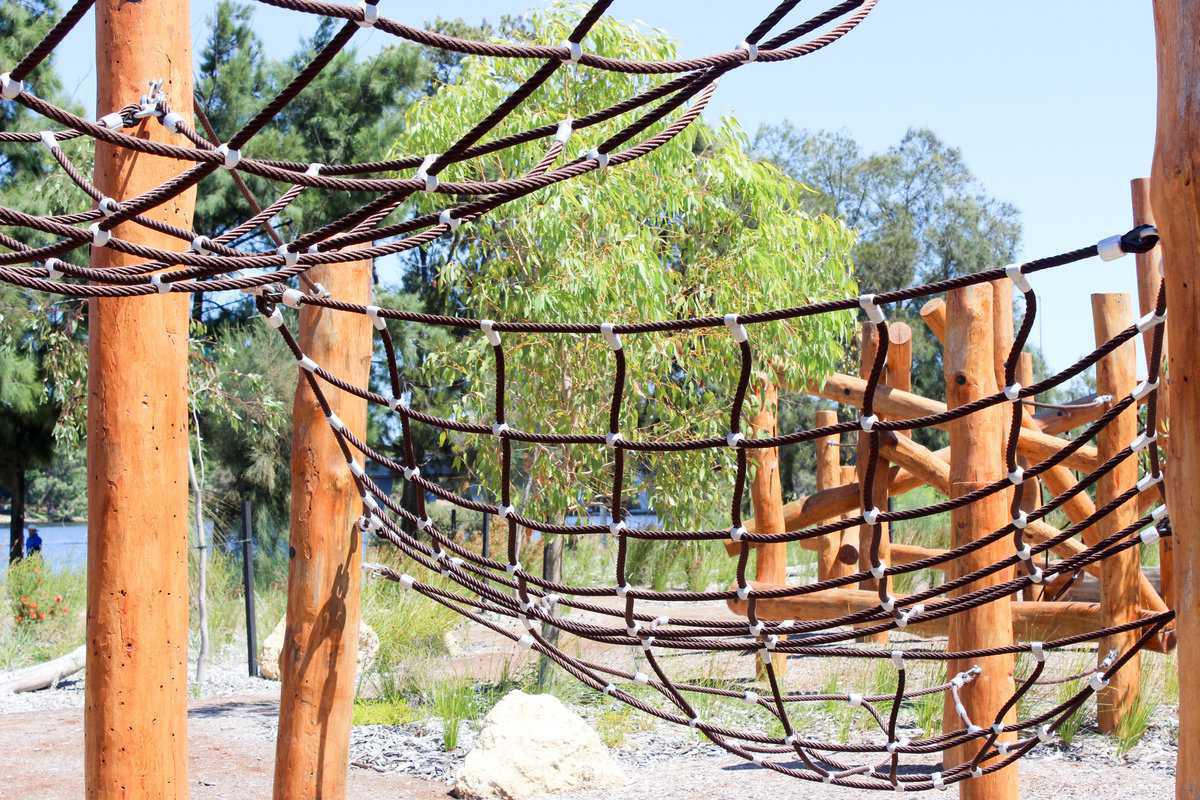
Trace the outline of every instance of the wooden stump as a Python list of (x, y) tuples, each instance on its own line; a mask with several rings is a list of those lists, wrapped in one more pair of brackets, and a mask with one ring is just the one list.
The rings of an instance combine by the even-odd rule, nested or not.
[[(756, 533), (782, 533), (786, 531), (783, 507), (778, 448), (753, 448), (748, 454), (755, 467), (751, 488)], [(760, 583), (782, 586), (786, 583), (787, 557), (787, 542), (755, 546), (755, 578)], [(753, 438), (777, 436), (778, 390), (774, 383), (766, 382), (756, 400), (761, 404), (750, 423)], [(786, 655), (777, 653), (772, 656), (772, 663), (777, 676), (782, 676), (786, 669)], [(756, 668), (762, 670), (760, 662)]]
[[(186, 729), (188, 609), (188, 424), (187, 367), (189, 298), (183, 294), (89, 300), (88, 439), (88, 589), (85, 706), (85, 785), (88, 798), (182, 798), (188, 795)], [(192, 106), (191, 43), (187, 3), (175, 0), (146, 3), (99, 0), (96, 11), (97, 109), (105, 114), (137, 101), (160, 78), (172, 109), (188, 117)], [(190, 165), (97, 142), (94, 181), (102, 193), (119, 201), (130, 199), (177, 175)], [(144, 215), (190, 229), (195, 191), (190, 189)], [(178, 250), (178, 239), (126, 222), (114, 229), (113, 236), (149, 246)], [(92, 263), (98, 267), (114, 267), (145, 262), (109, 249), (92, 249)], [(181, 142), (152, 118), (126, 132), (148, 140)]]

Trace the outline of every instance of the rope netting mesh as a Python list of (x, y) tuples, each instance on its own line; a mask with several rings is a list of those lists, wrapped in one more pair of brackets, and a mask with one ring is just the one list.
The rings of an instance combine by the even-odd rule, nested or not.
[[(922, 790), (999, 770), (1037, 746), (1173, 619), (1169, 611), (1070, 637), (970, 651), (856, 644), (863, 636), (886, 634), (1004, 600), (1170, 533), (1155, 431), (1166, 300), (1160, 291), (1155, 310), (1068, 368), (1029, 387), (1016, 384), (1017, 363), (1037, 317), (1037, 298), (1025, 276), (1098, 256), (1106, 260), (1155, 247), (1158, 233), (1147, 225), (1064, 254), (901, 290), (758, 312), (615, 325), (600, 321), (560, 324), (443, 316), (343, 302), (304, 277), (313, 266), (359, 262), (416, 249), (521, 197), (598, 170), (613, 169), (658, 150), (699, 118), (723, 74), (753, 62), (779, 62), (810, 55), (848, 34), (871, 12), (875, 0), (847, 0), (766, 39), (796, 8), (798, 0), (780, 3), (735, 49), (701, 58), (665, 61), (620, 60), (587, 53), (581, 44), (611, 3), (593, 3), (561, 46), (471, 41), (418, 29), (385, 18), (370, 0), (357, 7), (307, 0), (258, 0), (265, 5), (346, 21), (281, 92), (224, 143), (199, 133), (156, 92), (91, 122), (34, 95), (22, 83), (90, 9), (92, 0), (79, 0), (34, 49), (0, 79), (3, 97), (62, 127), (41, 133), (0, 132), (0, 144), (44, 146), (94, 207), (64, 216), (39, 216), (0, 206), (0, 226), (39, 232), (55, 241), (34, 247), (0, 231), (0, 281), (78, 299), (237, 290), (253, 294), (257, 308), (295, 356), (300, 373), (321, 405), (363, 498), (362, 528), (391, 543), (412, 562), (448, 580), (436, 585), (376, 564), (376, 572), (545, 656), (584, 684), (650, 715), (698, 730), (727, 751), (793, 777), (865, 789)], [(502, 103), (439, 154), (361, 163), (311, 164), (240, 156), (241, 150), (364, 28), (459, 54), (544, 61)], [(881, 419), (874, 407), (890, 344), (885, 306), (1008, 277), (1024, 296), (1025, 315), (1004, 364), (1005, 388), (974, 401), (915, 419)], [(878, 331), (878, 342), (856, 420), (753, 439), (741, 433), (753, 360), (755, 325), (860, 309)], [(619, 424), (627, 386), (625, 338), (726, 328), (741, 362), (726, 436), (654, 440), (622, 435)], [(613, 376), (608, 430), (538, 434), (506, 423), (505, 339), (529, 333), (592, 337), (610, 352)], [(866, 464), (858, 512), (837, 521), (780, 533), (750, 533), (742, 520), (751, 450), (803, 444), (851, 431), (864, 440)], [(880, 449), (890, 435), (952, 422), (1004, 403), (1012, 409), (1003, 455), (1008, 476), (937, 504), (903, 511), (873, 508), (874, 486), (888, 476)], [(437, 417), (408, 404), (388, 320), (474, 331), (487, 338), (494, 360), (494, 418), (475, 422)], [(728, 527), (706, 530), (637, 529), (628, 525), (627, 455), (723, 450), (736, 460)], [(1026, 405), (1147, 331), (1153, 331), (1145, 381), (1039, 463), (1019, 465), (1018, 442)], [(563, 525), (529, 517), (514, 505), (514, 443), (608, 448), (611, 455), (610, 523)], [(280, 310), (306, 305), (371, 318), (386, 354), (391, 396), (346, 381), (306, 356)], [(584, 116), (489, 140), (485, 137), (565, 64), (579, 68), (670, 76), (654, 88)], [(801, 542), (863, 525), (870, 527), (870, 569), (807, 584), (755, 589), (746, 576), (754, 545)], [(660, 591), (631, 586), (627, 578), (628, 547), (636, 540), (672, 543), (733, 541), (739, 549), (735, 587), (717, 591)], [(255, 175), (286, 188), (239, 224), (214, 238), (144, 216), (220, 169)], [(911, 563), (889, 565), (879, 558), (883, 525), (950, 511), (1010, 491), (1011, 522), (972, 541)], [(495, 440), (501, 468), (494, 504), (463, 496), (422, 475), (411, 444), (414, 424)], [(613, 584), (588, 587), (547, 580), (520, 565), (522, 530), (579, 537), (608, 534), (617, 541)], [(107, 198), (74, 164), (59, 143), (76, 137), (191, 164), (177, 176), (135, 198)], [(898, 672), (895, 693), (871, 695), (786, 691), (771, 655), (889, 660)], [(914, 662), (957, 662), (1027, 653), (1032, 667), (994, 719), (971, 720), (961, 699), (979, 673), (977, 665), (918, 690), (905, 678)], [(1042, 713), (1006, 723), (1020, 700), (1042, 679), (1047, 652), (1136, 630), (1135, 644), (1102, 660), (1078, 692)], [(1025, 482), (1061, 464), (1124, 411), (1146, 405), (1144, 434), (1031, 512), (1023, 501)], [(370, 201), (263, 254), (232, 246), (310, 190), (370, 193)], [(769, 687), (761, 694), (672, 679), (662, 659), (670, 652), (757, 655)], [(761, 619), (756, 608), (762, 601), (803, 596), (874, 580), (879, 605), (832, 618), (803, 621)], [(1026, 531), (1129, 459), (1147, 463), (1144, 478), (1049, 540), (1026, 541)], [(479, 555), (432, 522), (425, 511), (426, 493), (465, 509), (498, 516), (507, 524), (507, 552), (503, 561)], [(847, 744), (807, 739), (792, 726), (799, 707), (832, 701), (861, 708), (879, 730), (878, 740)], [(402, 459), (388, 457), (351, 432), (332, 411), (330, 392), (346, 392), (395, 414), (402, 429)], [(442, 181), (438, 174), (452, 165), (541, 140), (545, 155), (525, 174), (498, 180)], [(897, 733), (901, 702), (933, 694), (950, 695), (961, 725), (940, 735), (908, 739)], [(897, 599), (890, 592), (898, 576), (944, 565), (1004, 540), (1012, 543), (1009, 557)], [(1146, 492), (1157, 492), (1164, 505), (1068, 557), (1051, 561), (1048, 553)], [(626, 671), (571, 655), (542, 632), (553, 628), (608, 649), (632, 648), (651, 673)], [(748, 701), (771, 723), (758, 730), (731, 728), (701, 717), (699, 700)], [(970, 742), (982, 743), (973, 757), (937, 772), (901, 769), (902, 756), (940, 753)], [(571, 160), (564, 156), (571, 131), (621, 119), (630, 120), (595, 149)], [(418, 488), (412, 510), (381, 489), (363, 469), (370, 458)], [(71, 263), (61, 257), (85, 245), (133, 255), (141, 264), (101, 268)], [(112, 234), (127, 221), (179, 239), (179, 251), (145, 246)], [(689, 608), (704, 601), (745, 602), (746, 619), (688, 618)], [(440, 212), (387, 220), (420, 192), (455, 202)], [(122, 132), (152, 117), (179, 137), (177, 143), (152, 142)], [(646, 614), (647, 603), (679, 605), (679, 615)], [(974, 590), (970, 585), (1000, 573), (1013, 576)], [(620, 688), (633, 682), (646, 686), (646, 694)], [(411, 178), (374, 177), (414, 169)]]

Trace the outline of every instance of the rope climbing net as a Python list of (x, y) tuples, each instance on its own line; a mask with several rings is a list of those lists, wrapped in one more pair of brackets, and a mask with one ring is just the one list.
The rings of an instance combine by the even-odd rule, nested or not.
[[(787, 776), (864, 789), (923, 790), (1001, 769), (1043, 741), (1174, 618), (1170, 611), (1056, 640), (965, 651), (911, 645), (867, 646), (854, 640), (963, 613), (1081, 570), (1170, 533), (1155, 430), (1166, 299), (1161, 290), (1153, 311), (1066, 369), (1028, 387), (1016, 383), (1017, 363), (1037, 317), (1037, 298), (1026, 276), (1095, 257), (1109, 260), (1155, 247), (1158, 233), (1148, 225), (1068, 253), (906, 289), (766, 311), (626, 324), (599, 321), (562, 324), (443, 316), (344, 302), (305, 277), (314, 266), (357, 262), (417, 249), (520, 198), (597, 170), (613, 169), (654, 152), (698, 120), (724, 74), (754, 62), (781, 62), (812, 54), (848, 34), (873, 10), (875, 0), (849, 0), (766, 38), (800, 3), (783, 1), (732, 50), (701, 58), (666, 61), (620, 60), (585, 52), (584, 40), (611, 2), (592, 3), (562, 46), (471, 41), (413, 28), (382, 16), (372, 0), (353, 6), (305, 0), (258, 0), (263, 4), (345, 22), (284, 89), (224, 143), (199, 133), (154, 90), (138, 101), (91, 122), (36, 96), (23, 82), (90, 9), (92, 0), (79, 0), (34, 49), (0, 79), (1, 95), (62, 128), (37, 133), (0, 131), (0, 145), (43, 146), (93, 206), (77, 213), (43, 217), (0, 206), (0, 225), (53, 238), (36, 247), (0, 230), (0, 281), (78, 299), (218, 291), (245, 291), (294, 356), (301, 376), (319, 402), (363, 498), (361, 529), (391, 543), (413, 563), (447, 580), (434, 584), (384, 566), (371, 566), (378, 573), (548, 658), (584, 684), (648, 714), (696, 729), (730, 752)], [(343, 50), (360, 29), (374, 29), (423, 46), (482, 57), (543, 61), (503, 102), (439, 154), (361, 163), (319, 165), (241, 156), (241, 150)], [(965, 404), (916, 418), (883, 420), (874, 409), (889, 350), (885, 307), (1002, 278), (1010, 279), (1024, 296), (1025, 315), (1004, 362), (1005, 388)], [(753, 362), (755, 325), (860, 310), (879, 337), (856, 419), (767, 437), (748, 437), (741, 432)], [(622, 434), (619, 424), (627, 386), (626, 339), (701, 330), (727, 331), (741, 364), (724, 437), (657, 439)], [(610, 354), (613, 374), (607, 431), (547, 433), (517, 429), (506, 422), (505, 342), (529, 334), (594, 337)], [(838, 521), (777, 533), (751, 532), (742, 519), (751, 450), (808, 444), (842, 433), (857, 433), (864, 445), (865, 470), (857, 512)], [(875, 485), (888, 479), (880, 449), (897, 434), (949, 423), (1006, 404), (1012, 411), (1003, 455), (1009, 475), (943, 502), (902, 511), (875, 508)], [(388, 320), (477, 332), (490, 344), (495, 374), (493, 419), (471, 422), (442, 418), (410, 406)], [(649, 454), (723, 450), (736, 463), (727, 526), (709, 530), (638, 529), (628, 525), (627, 458)], [(1027, 403), (1151, 330), (1146, 379), (1075, 437), (1037, 463), (1018, 462), (1018, 442)], [(555, 524), (526, 515), (513, 503), (514, 443), (608, 448), (611, 467), (610, 524)], [(487, 136), (559, 69), (568, 66), (669, 77), (651, 89), (584, 116), (489, 140)], [(305, 354), (282, 311), (307, 306), (371, 318), (386, 355), (390, 396), (348, 382)], [(802, 585), (754, 588), (746, 575), (753, 546), (807, 541), (860, 525), (869, 528), (869, 569)], [(738, 551), (735, 586), (717, 591), (660, 591), (630, 586), (626, 563), (630, 543), (733, 542)], [(217, 237), (145, 217), (221, 168), (285, 186), (277, 198)], [(959, 509), (1010, 492), (1010, 523), (962, 545), (910, 563), (888, 565), (879, 554), (884, 525)], [(494, 503), (463, 496), (422, 475), (411, 443), (416, 424), (494, 441), (501, 468)], [(616, 543), (613, 585), (580, 586), (544, 579), (519, 563), (523, 529), (576, 537), (610, 534)], [(190, 164), (179, 175), (133, 198), (105, 197), (62, 149), (61, 142), (78, 138)], [(873, 695), (785, 691), (771, 655), (880, 659), (898, 670), (895, 693)], [(981, 672), (975, 665), (921, 689), (905, 678), (914, 662), (969, 663), (989, 656), (1028, 653), (1032, 666), (995, 719), (971, 720), (961, 699)], [(1042, 678), (1048, 652), (1136, 630), (1134, 645), (1105, 657), (1073, 696), (1038, 715), (1010, 722), (1016, 705)], [(1023, 499), (1026, 482), (1060, 465), (1124, 411), (1146, 405), (1145, 432), (1063, 492), (1030, 511)], [(235, 244), (311, 190), (367, 193), (371, 200), (264, 253), (239, 249)], [(761, 694), (673, 680), (661, 659), (670, 652), (757, 655), (770, 688)], [(808, 621), (760, 619), (760, 603), (857, 585), (874, 580), (879, 604), (866, 610)], [(425, 511), (427, 493), (461, 508), (501, 517), (508, 527), (505, 559), (481, 556), (438, 527)], [(1130, 459), (1149, 465), (1137, 483), (1054, 537), (1026, 541), (1026, 531)], [(805, 704), (833, 702), (861, 708), (881, 733), (876, 740), (848, 744), (807, 739), (792, 724)], [(401, 459), (389, 457), (355, 434), (333, 413), (332, 392), (347, 393), (393, 413), (402, 431)], [(494, 180), (441, 181), (444, 168), (539, 140), (545, 143), (544, 156), (526, 174)], [(961, 725), (940, 735), (908, 739), (897, 733), (902, 701), (948, 693)], [(1012, 544), (1009, 556), (898, 599), (891, 593), (899, 576), (945, 565), (1003, 541)], [(1149, 491), (1163, 503), (1127, 526), (1053, 562), (1050, 551)], [(650, 672), (628, 672), (571, 655), (543, 632), (554, 629), (608, 648), (632, 648)], [(700, 716), (698, 700), (742, 700), (760, 709), (773, 726), (759, 730), (731, 728)], [(902, 756), (938, 753), (982, 741), (975, 755), (938, 773), (901, 770)], [(596, 148), (571, 160), (564, 155), (573, 131), (630, 116), (630, 121)], [(412, 509), (394, 500), (364, 470), (370, 458), (417, 488)], [(64, 257), (87, 245), (133, 256), (141, 263), (111, 268), (74, 264)], [(180, 240), (180, 250), (146, 246), (115, 236), (114, 227), (130, 222)], [(714, 620), (687, 616), (702, 601), (742, 602), (746, 619)], [(389, 218), (422, 192), (452, 202), (436, 213), (414, 213), (394, 223)], [(152, 118), (179, 138), (171, 143), (149, 141), (123, 132)], [(653, 615), (643, 609), (678, 603), (680, 614)], [(649, 687), (644, 694), (619, 687), (632, 681)], [(413, 177), (375, 177), (411, 169)], [(970, 586), (995, 575), (984, 589)]]

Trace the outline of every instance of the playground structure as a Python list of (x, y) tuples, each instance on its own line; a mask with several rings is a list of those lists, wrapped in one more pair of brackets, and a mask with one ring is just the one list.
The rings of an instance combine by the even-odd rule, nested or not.
[[(79, 0), (41, 44), (0, 80), (5, 97), (64, 127), (51, 134), (0, 133), (0, 144), (46, 146), (96, 207), (54, 219), (0, 208), (0, 225), (39, 231), (59, 241), (36, 249), (4, 236), (0, 281), (92, 300), (89, 389), (89, 581), (86, 761), (90, 796), (118, 796), (132, 783), (153, 797), (186, 795), (186, 299), (191, 291), (246, 290), (295, 355), (300, 371), (294, 415), (292, 557), (275, 796), (338, 796), (343, 792), (353, 683), (360, 535), (374, 533), (465, 590), (453, 593), (381, 567), (377, 571), (543, 654), (586, 684), (655, 716), (697, 728), (731, 752), (787, 775), (864, 789), (918, 790), (959, 783), (962, 797), (1016, 798), (1016, 759), (1052, 736), (1058, 722), (1098, 691), (1103, 728), (1115, 726), (1138, 690), (1138, 651), (1180, 649), (1179, 797), (1200, 797), (1200, 678), (1196, 678), (1195, 576), (1200, 560), (1187, 534), (1200, 511), (1191, 492), (1175, 492), (1166, 516), (1165, 486), (1195, 486), (1200, 464), (1190, 427), (1200, 414), (1191, 330), (1198, 311), (1195, 253), (1200, 252), (1200, 203), (1193, 165), (1200, 162), (1200, 103), (1189, 83), (1200, 71), (1191, 33), (1200, 28), (1200, 2), (1158, 2), (1160, 133), (1152, 180), (1134, 182), (1135, 226), (1128, 233), (1054, 257), (901, 291), (770, 311), (621, 325), (592, 321), (563, 325), (429, 316), (371, 306), (369, 260), (424, 244), (525, 194), (646, 155), (698, 118), (724, 71), (813, 53), (848, 34), (875, 4), (848, 1), (762, 42), (798, 3), (782, 2), (734, 51), (684, 62), (623, 62), (584, 53), (580, 42), (609, 4), (594, 3), (564, 46), (491, 45), (420, 32), (384, 18), (372, 2), (356, 7), (297, 0), (265, 0), (269, 5), (345, 19), (344, 26), (285, 91), (222, 145), (196, 132), (192, 125), (187, 3), (96, 1), (98, 52), (121, 54), (99, 64), (99, 109), (122, 109), (93, 124), (35, 97), (21, 82), (94, 4)], [(362, 27), (462, 53), (542, 59), (545, 64), (503, 106), (439, 155), (357, 165), (311, 165), (242, 158), (240, 150)], [(700, 328), (729, 334), (743, 367), (726, 437), (664, 442), (622, 438), (618, 423), (626, 374), (622, 339)], [(504, 340), (534, 332), (591, 336), (612, 352), (614, 385), (609, 431), (533, 434), (505, 423)], [(825, 411), (814, 429), (777, 434), (771, 400), (780, 387), (748, 387), (755, 324), (862, 309), (862, 376), (833, 375), (811, 391), (856, 410), (845, 422)], [(369, 190), (377, 199), (267, 254), (246, 254), (191, 230), (192, 186), (220, 167), (260, 175), (290, 187), (239, 229), (266, 222), (302, 190)], [(469, 423), (438, 419), (406, 405), (386, 319), (479, 331), (497, 364), (495, 419)], [(728, 528), (710, 531), (636, 531), (622, 523), (625, 453), (730, 449), (738, 469)], [(1022, 351), (1037, 309), (1026, 275), (1093, 257), (1114, 258), (1137, 253), (1139, 313), (1120, 295), (1093, 295), (1095, 350), (1070, 369), (1037, 383)], [(556, 123), (487, 143), (482, 138), (562, 65), (680, 75), (634, 99), (573, 122), (576, 129), (641, 109), (650, 110), (596, 150), (556, 168), (573, 127)], [(508, 467), (514, 441), (610, 447), (613, 459), (612, 525), (556, 526), (525, 517), (513, 506)], [(495, 439), (507, 469), (495, 504), (459, 497), (422, 477), (413, 459), (389, 460), (366, 442), (366, 404), (386, 406), (408, 427), (420, 423)], [(913, 743), (896, 737), (896, 715), (879, 723), (886, 740), (866, 747), (811, 741), (790, 726), (788, 704), (836, 698), (866, 708), (932, 691), (946, 694), (945, 734)], [(737, 585), (721, 592), (655, 592), (627, 586), (622, 559), (629, 541), (722, 541), (738, 559)], [(613, 587), (572, 587), (524, 571), (518, 558), (521, 529), (580, 536), (611, 532), (620, 546)], [(788, 655), (890, 659), (900, 674), (895, 698), (787, 694), (778, 681)], [(769, 691), (761, 697), (672, 682), (654, 654), (662, 648), (755, 653)], [(1041, 674), (1046, 651), (1097, 640), (1098, 666), (1078, 696), (1036, 719), (1017, 720), (1013, 707)], [(910, 331), (885, 319), (888, 304), (929, 296), (922, 317), (944, 346), (947, 404), (910, 393)], [(509, 533), (505, 561), (481, 558), (442, 536), (424, 514), (424, 491), (503, 519)], [(493, 150), (548, 139), (544, 159), (525, 177), (482, 183), (438, 181), (440, 168)], [(573, 659), (539, 634), (541, 623), (608, 645), (641, 648), (654, 675), (622, 673)], [(687, 698), (699, 694), (750, 700), (783, 724), (784, 736), (720, 728), (698, 718)], [(777, 447), (816, 446), (818, 493), (785, 506), (778, 491)], [(939, 552), (889, 541), (888, 522), (951, 511), (952, 548)], [(1029, 415), (1027, 401), (1095, 364), (1100, 401)], [(381, 493), (362, 470), (369, 457), (421, 486), (416, 514)], [(787, 541), (818, 550), (818, 583), (785, 586)], [(441, 212), (383, 224), (412, 195), (420, 191), (470, 199)], [(389, 357), (391, 396), (365, 389), (373, 328)], [(926, 568), (944, 571), (947, 582), (908, 597), (891, 596), (893, 576)], [(886, 499), (920, 485), (932, 485), (949, 499), (930, 508), (889, 512)], [(905, 663), (947, 660), (946, 684), (905, 691)], [(57, 144), (80, 135), (97, 142), (95, 177), (88, 182)], [(947, 649), (887, 647), (888, 631), (948, 635)], [(745, 621), (690, 620), (687, 603), (721, 599)], [(1100, 603), (1055, 600), (1081, 571), (1099, 581)], [(1141, 574), (1137, 549), (1145, 542), (1161, 547), (1161, 593)], [(945, 752), (943, 771), (916, 775), (898, 770), (902, 756)], [(949, 430), (950, 448), (930, 453), (907, 434), (931, 424)], [(612, 626), (581, 625), (554, 611), (561, 604), (610, 617)], [(680, 603), (680, 615), (659, 619), (637, 611), (638, 599)], [(854, 434), (859, 448), (852, 477), (839, 461), (836, 440)], [(620, 680), (649, 684), (665, 701), (657, 707), (615, 685)], [(528, 632), (514, 634), (479, 614), (482, 610), (520, 619)], [(1012, 676), (1017, 653), (1030, 653), (1036, 665), (1017, 687)], [(1136, 384), (1133, 338), (1146, 342), (1146, 380)], [(742, 434), (743, 412), (750, 391), (767, 400)], [(90, 242), (90, 265), (76, 266), (58, 257)], [(1012, 328), (1013, 287), (1023, 294), (1026, 312), (1019, 331)], [(628, 143), (691, 101), (659, 134)], [(1059, 531), (1043, 519), (1061, 507), (1073, 525)], [(411, 179), (358, 177), (416, 168)], [(154, 79), (162, 92), (129, 107)], [(300, 311), (294, 335), (279, 306)], [(740, 518), (747, 487), (755, 517)], [(1164, 482), (1158, 444), (1169, 446)], [(616, 598), (616, 610), (589, 598)]]

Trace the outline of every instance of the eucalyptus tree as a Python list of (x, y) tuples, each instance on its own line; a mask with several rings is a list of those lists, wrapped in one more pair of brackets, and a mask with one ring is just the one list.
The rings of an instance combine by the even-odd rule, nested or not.
[[(806, 188), (774, 165), (751, 158), (746, 137), (732, 120), (713, 124), (697, 123), (649, 156), (535, 193), (456, 231), (452, 241), (421, 254), (410, 274), (411, 288), (437, 296), (445, 307), (483, 318), (553, 322), (636, 322), (776, 308), (855, 293), (849, 256), (854, 235), (830, 215), (805, 211)], [(739, 365), (738, 349), (725, 327), (709, 330), (623, 337), (628, 369), (620, 420), (622, 437), (648, 440), (726, 435)], [(614, 378), (613, 356), (600, 335), (505, 334), (508, 425), (531, 432), (605, 432)], [(727, 526), (733, 455), (724, 449), (651, 455), (626, 471), (625, 497), (643, 490), (664, 527)], [(601, 446), (514, 446), (520, 513), (558, 523), (586, 512), (610, 492), (612, 452)], [(527, 61), (468, 57), (459, 64), (459, 79), (411, 107), (395, 153), (439, 153), (472, 122), (495, 108), (532, 68)], [(854, 315), (844, 312), (750, 326), (754, 388), (772, 383), (799, 388), (840, 366), (853, 331)], [(505, 121), (496, 136), (588, 114), (653, 86), (662, 79), (564, 66)], [(450, 413), (457, 418), (490, 421), (493, 411), (494, 359), (483, 335), (469, 334), (428, 354), (407, 379), (460, 388)], [(672, 58), (676, 48), (664, 34), (606, 18), (590, 31), (584, 46), (591, 52), (632, 59)], [(447, 168), (443, 179), (491, 179), (521, 175), (545, 156), (545, 140)], [(449, 440), (462, 465), (486, 489), (498, 487), (498, 445), (491, 438), (455, 436)], [(569, 31), (570, 17), (557, 8), (529, 16), (513, 34), (541, 43), (562, 42)], [(636, 116), (577, 130), (566, 145), (565, 161), (582, 156)], [(642, 134), (660, 131), (670, 118)]]

